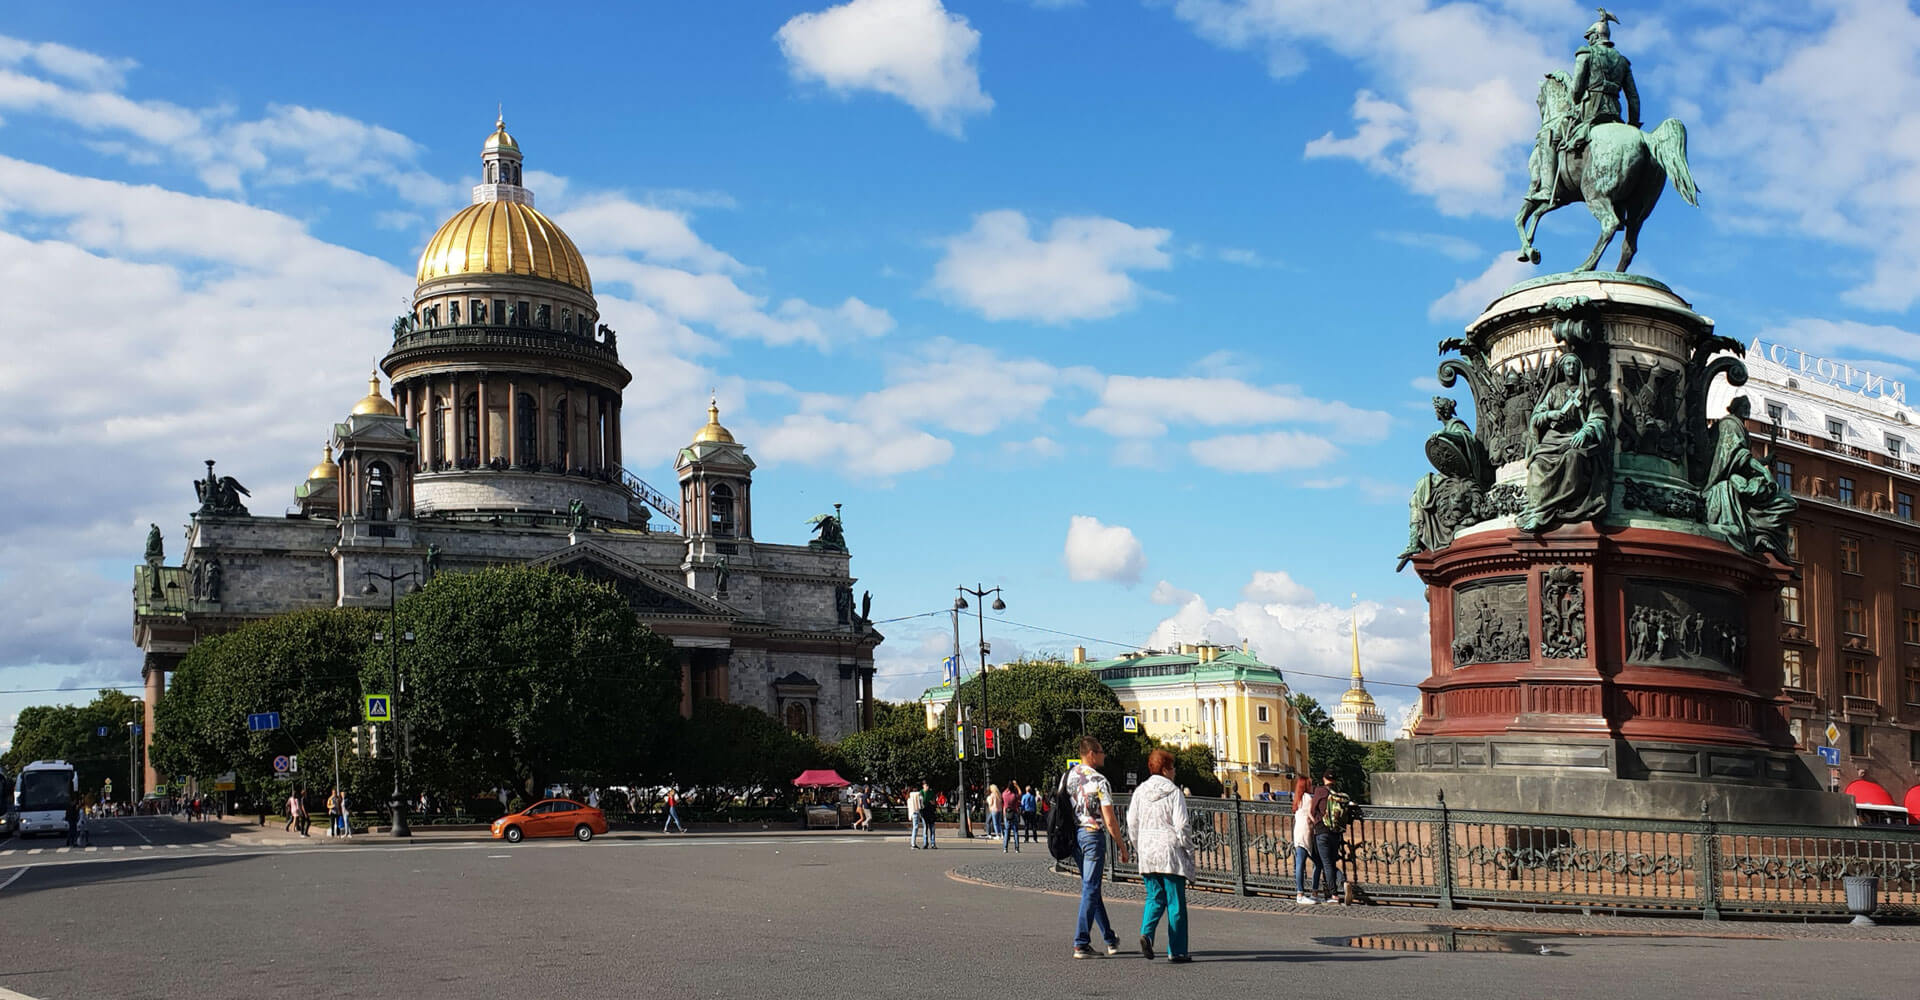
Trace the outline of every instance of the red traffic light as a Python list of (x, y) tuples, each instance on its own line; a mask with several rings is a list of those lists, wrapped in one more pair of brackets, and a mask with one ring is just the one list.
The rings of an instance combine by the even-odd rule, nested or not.
[(996, 749), (997, 745), (997, 730), (994, 728), (986, 728), (984, 731), (984, 748), (990, 751)]

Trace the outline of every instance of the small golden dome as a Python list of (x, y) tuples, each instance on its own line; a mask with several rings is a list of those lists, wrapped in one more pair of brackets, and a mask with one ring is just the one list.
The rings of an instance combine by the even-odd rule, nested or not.
[(322, 462), (313, 467), (306, 478), (310, 480), (333, 480), (338, 478), (339, 470), (331, 456), (330, 448), (323, 446), (323, 458)]
[(697, 431), (693, 439), (695, 443), (708, 442), (735, 443), (733, 435), (719, 423), (718, 416), (717, 399), (710, 399), (709, 416), (709, 422)]
[(1370, 708), (1375, 707), (1375, 701), (1367, 691), (1357, 688), (1351, 688), (1344, 693), (1341, 700), (1342, 704), (1361, 705)]
[(423, 284), (433, 279), (464, 274), (515, 274), (552, 280), (592, 293), (591, 281), (584, 259), (569, 237), (551, 220), (532, 206), (506, 200), (477, 202), (461, 210), (441, 226), (428, 243), (418, 264), (417, 281)]
[(503, 113), (497, 118), (496, 129), (488, 137), (483, 147), (483, 154), (498, 149), (510, 149), (517, 152), (519, 148), (516, 141), (505, 129)]
[(369, 393), (350, 410), (351, 415), (375, 415), (398, 416), (397, 408), (388, 400), (381, 395), (379, 379), (377, 372), (369, 375)]

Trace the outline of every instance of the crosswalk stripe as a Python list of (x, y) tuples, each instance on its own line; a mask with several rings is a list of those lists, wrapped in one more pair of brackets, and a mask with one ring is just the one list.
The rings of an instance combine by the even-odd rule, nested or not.
[(36, 848), (26, 851), (30, 855), (36, 855), (42, 853), (44, 849), (40, 848)]
[(116, 845), (111, 848), (114, 851), (124, 851), (126, 846), (122, 845)]
[(153, 850), (153, 845), (148, 844), (142, 845), (140, 847), (141, 850)]
[(96, 846), (88, 846), (83, 849), (84, 852), (97, 852), (100, 848)]
[(55, 849), (55, 853), (62, 853), (62, 854), (71, 852), (72, 848), (70, 847), (63, 847)]

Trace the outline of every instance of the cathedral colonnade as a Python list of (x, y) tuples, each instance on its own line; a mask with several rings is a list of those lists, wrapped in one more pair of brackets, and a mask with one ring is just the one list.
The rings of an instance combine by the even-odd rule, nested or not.
[(416, 434), (418, 466), (423, 473), (483, 468), (549, 472), (582, 471), (593, 474), (618, 472), (622, 465), (620, 422), (622, 406), (620, 392), (588, 381), (533, 372), (487, 370), (404, 377), (394, 389), (409, 430)]

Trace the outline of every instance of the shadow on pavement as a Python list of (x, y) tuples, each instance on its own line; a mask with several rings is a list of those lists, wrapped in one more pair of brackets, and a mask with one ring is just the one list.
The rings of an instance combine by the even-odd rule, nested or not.
[(1195, 963), (1206, 962), (1283, 962), (1296, 963), (1393, 961), (1400, 956), (1385, 954), (1356, 954), (1350, 953), (1302, 951), (1202, 950), (1196, 949), (1191, 952)]
[(51, 861), (24, 867), (21, 875), (0, 892), (0, 906), (7, 900), (40, 891), (78, 887), (101, 882), (179, 881), (204, 878), (195, 870), (249, 859), (246, 855), (207, 854), (178, 857), (155, 857), (151, 861), (143, 858), (107, 863), (76, 862), (60, 863)]

